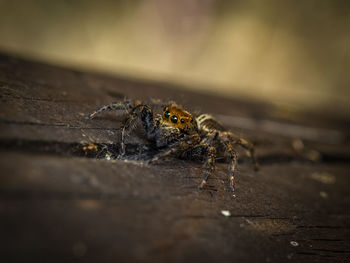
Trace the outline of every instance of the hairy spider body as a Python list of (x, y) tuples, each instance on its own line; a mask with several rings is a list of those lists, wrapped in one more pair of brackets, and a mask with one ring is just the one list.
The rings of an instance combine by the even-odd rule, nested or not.
[(229, 186), (234, 191), (235, 182), (234, 179), (234, 174), (237, 164), (237, 154), (234, 146), (239, 145), (249, 151), (255, 170), (258, 170), (258, 164), (255, 156), (254, 147), (251, 143), (243, 139), (231, 132), (224, 129), (212, 116), (207, 114), (193, 115), (187, 111), (181, 106), (173, 102), (163, 105), (163, 111), (162, 115), (153, 113), (151, 106), (138, 101), (134, 103), (127, 101), (119, 103), (114, 103), (104, 106), (88, 116), (90, 119), (107, 110), (124, 110), (126, 114), (126, 118), (122, 126), (121, 139), (121, 156), (125, 155), (125, 136), (133, 130), (138, 119), (140, 119), (148, 140), (154, 143), (159, 152), (148, 161), (150, 164), (155, 162), (170, 155), (187, 159), (204, 159), (204, 171), (202, 180), (198, 188), (202, 190), (210, 176), (214, 171), (216, 159), (224, 157), (229, 161)]

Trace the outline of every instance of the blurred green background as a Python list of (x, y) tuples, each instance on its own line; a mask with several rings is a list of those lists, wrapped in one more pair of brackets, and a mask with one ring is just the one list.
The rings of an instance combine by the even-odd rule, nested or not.
[(47, 0), (0, 0), (0, 52), (4, 52), (64, 66), (118, 74), (134, 78), (154, 80), (179, 84), (186, 88), (232, 97), (265, 101), (282, 107), (300, 110), (333, 112), (340, 115), (350, 116), (350, 1), (321, 0), (299, 1), (258, 0), (248, 1), (200, 0), (125, 0), (121, 1), (103, 0), (98, 1), (88, 0), (53, 1)]

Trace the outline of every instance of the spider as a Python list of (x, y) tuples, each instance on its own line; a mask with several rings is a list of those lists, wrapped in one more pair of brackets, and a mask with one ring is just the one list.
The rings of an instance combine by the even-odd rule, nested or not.
[(235, 145), (239, 145), (247, 150), (252, 160), (256, 172), (259, 167), (256, 158), (253, 144), (233, 133), (224, 129), (210, 114), (192, 114), (179, 105), (174, 102), (170, 102), (166, 104), (157, 104), (163, 107), (162, 115), (158, 114), (154, 114), (151, 104), (146, 104), (139, 101), (132, 102), (128, 101), (117, 103), (106, 105), (89, 115), (88, 119), (93, 119), (96, 115), (108, 110), (123, 111), (127, 114), (121, 129), (121, 156), (125, 155), (125, 138), (128, 133), (135, 129), (137, 120), (141, 120), (142, 126), (146, 134), (147, 139), (154, 144), (158, 152), (147, 163), (152, 164), (168, 156), (175, 156), (186, 159), (198, 159), (204, 161), (203, 169), (204, 169), (202, 180), (198, 187), (201, 191), (206, 184), (208, 179), (215, 170), (215, 163), (217, 158), (224, 158), (229, 161), (228, 177), (230, 190), (234, 191), (235, 183), (235, 179), (234, 175), (237, 164), (238, 157), (235, 149)]

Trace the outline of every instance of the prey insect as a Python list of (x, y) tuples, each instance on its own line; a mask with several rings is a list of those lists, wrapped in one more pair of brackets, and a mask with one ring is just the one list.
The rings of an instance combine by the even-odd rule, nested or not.
[(136, 126), (136, 121), (141, 120), (143, 130), (145, 131), (147, 139), (155, 146), (158, 151), (147, 163), (153, 164), (169, 156), (174, 156), (185, 159), (198, 159), (204, 161), (202, 179), (198, 187), (200, 189), (204, 188), (210, 176), (214, 173), (216, 160), (219, 158), (225, 158), (229, 162), (228, 173), (228, 180), (230, 189), (234, 192), (235, 186), (235, 174), (238, 156), (235, 149), (237, 144), (247, 150), (252, 160), (255, 170), (258, 170), (259, 166), (257, 161), (253, 144), (233, 133), (224, 129), (210, 114), (192, 114), (184, 109), (181, 105), (171, 102), (163, 105), (163, 110), (162, 114), (154, 114), (151, 104), (146, 104), (139, 101), (133, 102), (126, 101), (118, 103), (114, 103), (104, 106), (96, 111), (89, 115), (90, 119), (106, 111), (123, 111), (126, 117), (121, 129), (121, 140), (120, 155), (125, 156), (125, 138)]

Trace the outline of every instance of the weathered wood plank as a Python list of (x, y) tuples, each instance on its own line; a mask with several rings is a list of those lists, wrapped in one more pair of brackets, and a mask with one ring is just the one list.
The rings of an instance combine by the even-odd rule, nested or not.
[[(98, 146), (118, 147), (120, 119), (111, 113), (91, 121), (83, 117), (100, 105), (128, 97), (146, 99), (152, 97), (181, 100), (189, 107), (222, 116), (239, 116), (257, 121), (271, 118), (272, 110), (269, 106), (213, 97), (179, 90), (174, 87), (89, 74), (1, 56), (0, 61), (0, 169), (0, 210), (1, 256), (16, 261), (40, 260), (65, 262), (78, 260), (135, 262), (146, 261), (192, 262), (197, 261), (241, 262), (283, 261), (292, 260), (299, 262), (344, 262), (349, 260), (350, 248), (350, 216), (348, 132), (342, 122), (330, 125), (325, 121), (307, 119), (307, 114), (291, 125), (315, 125), (322, 128), (337, 129), (342, 135), (341, 144), (329, 144), (318, 141), (304, 141), (307, 150), (316, 150), (325, 157), (323, 162), (311, 162), (292, 147), (295, 138), (253, 129), (242, 129), (232, 124), (237, 131), (255, 141), (262, 169), (256, 174), (242, 152), (240, 159), (235, 196), (227, 190), (227, 164), (219, 163), (206, 191), (198, 192), (197, 187), (201, 177), (201, 163), (170, 159), (155, 165), (104, 159), (105, 151), (100, 154), (81, 148), (91, 141)], [(129, 137), (130, 152), (137, 142), (144, 142), (135, 134)], [(231, 217), (224, 217), (222, 210), (230, 211)]]

